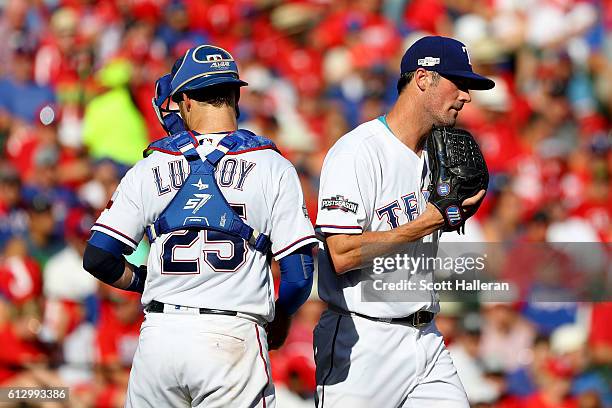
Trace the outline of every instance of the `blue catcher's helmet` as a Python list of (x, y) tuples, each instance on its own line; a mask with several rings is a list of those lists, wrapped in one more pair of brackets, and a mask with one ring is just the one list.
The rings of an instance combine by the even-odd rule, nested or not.
[(188, 50), (185, 55), (177, 60), (172, 68), (171, 75), (170, 97), (175, 101), (179, 100), (178, 95), (182, 92), (198, 89), (221, 84), (226, 84), (235, 85), (239, 87), (248, 85), (247, 83), (239, 79), (237, 64), (230, 53), (221, 48), (209, 45), (202, 45)]

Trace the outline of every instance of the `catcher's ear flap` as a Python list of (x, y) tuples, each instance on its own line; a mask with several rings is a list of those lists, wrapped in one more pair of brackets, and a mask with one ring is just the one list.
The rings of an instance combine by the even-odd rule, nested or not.
[(171, 74), (165, 74), (156, 81), (155, 88), (155, 96), (154, 100), (155, 100), (157, 106), (161, 107), (164, 102), (169, 98), (171, 90), (171, 78), (172, 80)]
[(171, 74), (167, 74), (157, 79), (155, 86), (155, 95), (152, 99), (152, 105), (158, 119), (162, 127), (166, 132), (169, 135), (186, 130), (182, 119), (177, 110), (171, 110), (169, 107), (170, 102), (169, 97), (171, 90)]

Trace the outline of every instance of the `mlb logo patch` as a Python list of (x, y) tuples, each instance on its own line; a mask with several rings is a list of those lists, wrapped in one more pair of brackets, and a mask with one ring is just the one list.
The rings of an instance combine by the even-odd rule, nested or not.
[(419, 59), (418, 58), (417, 64), (420, 66), (434, 66), (440, 64), (440, 58), (432, 57), (427, 57)]
[(437, 187), (437, 191), (440, 196), (445, 196), (449, 194), (450, 192), (450, 188), (449, 184), (445, 183), (439, 183)]
[(456, 225), (460, 223), (462, 218), (461, 217), (460, 209), (456, 206), (450, 206), (445, 210), (448, 222), (452, 226)]

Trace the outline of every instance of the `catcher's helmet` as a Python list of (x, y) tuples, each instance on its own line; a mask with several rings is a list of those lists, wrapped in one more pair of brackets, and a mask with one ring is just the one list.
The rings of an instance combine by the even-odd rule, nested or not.
[(198, 89), (220, 84), (232, 84), (239, 87), (248, 85), (247, 83), (239, 79), (237, 64), (230, 53), (221, 48), (209, 45), (202, 45), (187, 50), (186, 54), (177, 60), (172, 68), (171, 74), (172, 76), (170, 97), (176, 101), (178, 96), (181, 92)]

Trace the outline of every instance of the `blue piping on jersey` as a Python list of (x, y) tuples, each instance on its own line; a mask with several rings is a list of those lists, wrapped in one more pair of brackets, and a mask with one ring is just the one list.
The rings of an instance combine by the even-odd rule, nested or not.
[(390, 128), (386, 119), (386, 114), (382, 115), (381, 115), (377, 118), (393, 135), (393, 131)]
[(130, 254), (133, 250), (124, 243), (102, 232), (98, 231), (93, 231), (89, 240), (88, 239), (88, 243), (98, 248), (106, 251), (112, 254), (116, 258), (121, 259), (123, 254)]

